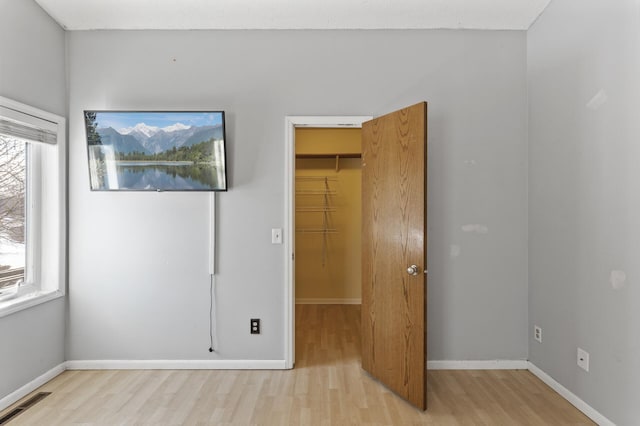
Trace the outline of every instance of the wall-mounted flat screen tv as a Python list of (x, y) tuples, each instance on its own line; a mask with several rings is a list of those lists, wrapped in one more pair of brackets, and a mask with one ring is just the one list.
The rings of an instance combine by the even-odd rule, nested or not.
[(227, 191), (225, 132), (225, 117), (222, 111), (86, 111), (84, 115), (87, 139), (90, 181), (91, 190), (105, 191)]

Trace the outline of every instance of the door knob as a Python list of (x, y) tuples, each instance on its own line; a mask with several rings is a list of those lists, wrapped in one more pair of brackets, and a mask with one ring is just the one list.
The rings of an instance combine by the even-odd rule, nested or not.
[(411, 265), (411, 266), (407, 268), (407, 273), (414, 276), (418, 275), (418, 266), (416, 265)]

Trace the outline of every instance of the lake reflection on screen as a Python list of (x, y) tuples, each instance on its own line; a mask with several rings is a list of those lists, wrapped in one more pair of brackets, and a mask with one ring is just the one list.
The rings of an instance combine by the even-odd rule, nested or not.
[(195, 190), (208, 190), (221, 187), (217, 178), (216, 169), (209, 166), (187, 163), (189, 164), (152, 164), (140, 162), (142, 163), (120, 164), (117, 165), (117, 170), (118, 180), (120, 188), (139, 190), (159, 189), (166, 190), (186, 189)]

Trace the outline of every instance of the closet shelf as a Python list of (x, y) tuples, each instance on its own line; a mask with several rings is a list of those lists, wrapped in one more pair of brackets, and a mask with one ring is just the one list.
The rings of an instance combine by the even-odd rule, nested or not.
[(322, 154), (296, 154), (296, 158), (306, 159), (321, 158), (337, 158), (335, 157), (344, 158), (361, 158), (361, 153), (341, 153), (337, 154), (326, 153)]
[(304, 233), (323, 234), (337, 234), (339, 230), (332, 228), (299, 228), (295, 230), (297, 231), (296, 232)]
[[(317, 212), (321, 213), (322, 223), (315, 225), (317, 227), (311, 227), (297, 228), (295, 233), (322, 235), (322, 267), (324, 268), (327, 260), (328, 240), (328, 234), (338, 234), (337, 229), (329, 227), (329, 212), (336, 212), (336, 207), (330, 205), (331, 195), (336, 195), (337, 191), (331, 188), (330, 182), (336, 182), (336, 177), (322, 176), (307, 176), (306, 181), (317, 182), (316, 187), (296, 189), (296, 195), (310, 195), (321, 196), (321, 205), (316, 204), (297, 206), (296, 212), (302, 212), (306, 213), (313, 212)], [(339, 156), (336, 156), (336, 171), (338, 171)]]
[(324, 190), (296, 190), (296, 195), (336, 195), (338, 191)]
[(324, 154), (296, 154), (296, 159), (331, 159), (335, 158), (335, 170), (337, 173), (340, 169), (339, 163), (340, 159), (349, 158), (361, 158), (361, 153), (348, 153), (334, 154), (326, 153)]
[(338, 210), (334, 207), (314, 206), (309, 206), (305, 207), (297, 207), (296, 210), (298, 212), (334, 212)]
[(307, 176), (296, 176), (296, 181), (319, 181), (324, 182), (333, 181), (337, 181), (337, 177), (327, 176), (314, 176), (311, 175)]

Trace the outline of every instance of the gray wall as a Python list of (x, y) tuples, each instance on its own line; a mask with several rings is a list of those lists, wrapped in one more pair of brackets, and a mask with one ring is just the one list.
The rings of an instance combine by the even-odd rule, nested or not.
[[(65, 36), (63, 30), (31, 0), (0, 0), (0, 80), (0, 95), (62, 116), (66, 116), (65, 51)], [(56, 300), (4, 317), (0, 321), (0, 399), (64, 361), (65, 299)]]
[[(429, 359), (527, 359), (526, 33), (522, 32), (446, 31), (254, 31), (136, 32), (99, 31), (69, 33), (70, 129), (70, 319), (68, 341), (68, 359), (283, 359), (284, 246), (270, 245), (270, 228), (284, 226), (284, 115), (379, 115), (426, 99), (429, 103)], [(102, 193), (89, 191), (86, 145), (82, 117), (83, 109), (216, 109), (227, 111), (230, 191), (218, 195), (218, 318), (219, 354), (208, 354), (207, 195), (178, 193)], [(253, 337), (247, 332), (250, 317), (263, 319), (263, 335)]]
[[(530, 339), (530, 357), (531, 361), (618, 425), (636, 425), (640, 416), (640, 289), (637, 284), (640, 274), (640, 162), (639, 124), (640, 98), (640, 8), (636, 0), (554, 0), (528, 33), (528, 64), (530, 105), (529, 126), (529, 254), (529, 289), (530, 331), (535, 323), (543, 328), (543, 344)], [(575, 365), (578, 345), (590, 353), (590, 372), (586, 373)]]

